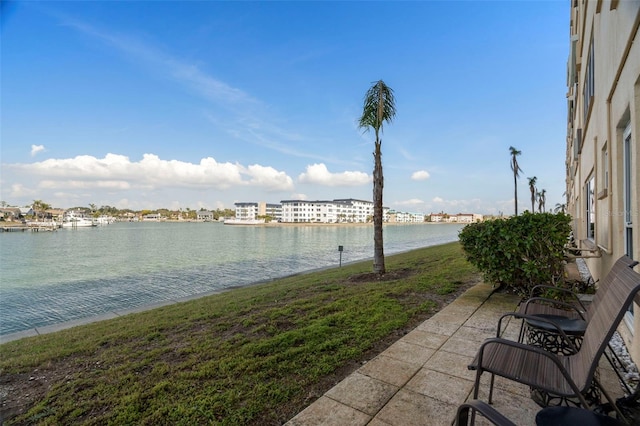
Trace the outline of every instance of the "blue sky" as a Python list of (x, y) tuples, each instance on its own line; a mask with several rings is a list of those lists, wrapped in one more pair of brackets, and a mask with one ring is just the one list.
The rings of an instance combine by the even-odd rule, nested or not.
[(373, 134), (357, 128), (365, 92), (375, 80), (383, 79), (395, 92), (397, 117), (383, 132), (384, 205), (393, 209), (421, 213), (440, 212), (513, 213), (514, 193), (509, 146), (523, 151), (518, 158), (523, 172), (518, 184), (519, 211), (531, 206), (527, 177), (537, 176), (538, 188), (547, 190), (547, 209), (564, 202), (566, 111), (566, 62), (568, 53), (569, 5), (565, 0), (535, 1), (283, 2), (151, 1), (3, 2), (1, 38), (1, 146), (0, 199), (12, 205), (26, 205), (37, 199), (58, 207), (102, 205), (136, 209), (233, 208), (233, 202), (352, 198), (372, 200)]

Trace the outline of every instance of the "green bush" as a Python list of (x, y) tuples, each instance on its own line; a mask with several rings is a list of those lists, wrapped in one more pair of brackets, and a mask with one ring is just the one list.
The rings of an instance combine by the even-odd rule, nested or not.
[(529, 294), (532, 287), (538, 284), (546, 284), (557, 283), (563, 276), (564, 255), (563, 250), (571, 231), (570, 225), (571, 217), (565, 214), (538, 213), (534, 214), (526, 212), (521, 215), (503, 220), (494, 220), (467, 225), (459, 234), (459, 238), (468, 260), (483, 273), (485, 281), (497, 284), (524, 296)]

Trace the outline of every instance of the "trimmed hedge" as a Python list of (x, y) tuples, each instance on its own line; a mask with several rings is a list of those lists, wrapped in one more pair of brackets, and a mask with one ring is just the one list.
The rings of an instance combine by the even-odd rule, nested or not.
[(567, 243), (571, 229), (570, 225), (571, 217), (563, 213), (533, 213), (526, 212), (521, 215), (502, 220), (494, 220), (467, 225), (459, 232), (459, 238), (468, 260), (482, 272), (485, 280), (510, 289), (523, 296), (528, 295), (532, 287), (539, 284), (557, 283), (563, 279), (564, 258), (563, 247)]

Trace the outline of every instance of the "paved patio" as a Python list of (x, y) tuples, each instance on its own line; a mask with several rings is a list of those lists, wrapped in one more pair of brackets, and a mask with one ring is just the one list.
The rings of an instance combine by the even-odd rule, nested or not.
[[(519, 301), (519, 297), (500, 293), (492, 294), (492, 286), (485, 284), (475, 286), (331, 389), (288, 422), (287, 426), (348, 425), (393, 426), (431, 425), (451, 425), (458, 406), (470, 397), (476, 372), (467, 369), (484, 338), (495, 337), (497, 322), (502, 313), (515, 310)], [(494, 407), (518, 425), (534, 425), (535, 413), (541, 408), (530, 399), (529, 387), (497, 377), (494, 395)], [(617, 396), (621, 393), (620, 386), (609, 367), (602, 364), (601, 378), (604, 386)], [(503, 336), (516, 339), (519, 328), (518, 321), (510, 321)], [(487, 400), (489, 375), (485, 373), (479, 399)], [(476, 424), (489, 424), (480, 419)]]

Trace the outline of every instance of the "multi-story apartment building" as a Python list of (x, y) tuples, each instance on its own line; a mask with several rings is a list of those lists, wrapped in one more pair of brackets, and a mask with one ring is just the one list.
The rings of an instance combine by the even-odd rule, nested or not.
[[(282, 222), (303, 223), (364, 223), (372, 221), (373, 213), (373, 202), (354, 199), (336, 199), (331, 201), (285, 200), (281, 201), (282, 207)], [(383, 208), (383, 221), (388, 221), (388, 208)]]
[[(568, 107), (566, 173), (567, 212), (573, 216), (573, 233), (578, 246), (585, 249), (582, 253), (593, 277), (597, 280), (607, 273), (616, 259), (625, 254), (640, 261), (640, 219), (639, 215), (640, 197), (640, 156), (638, 140), (640, 133), (640, 1), (610, 0), (570, 0), (570, 51), (567, 70), (567, 103)], [(619, 330), (636, 362), (640, 362), (640, 306), (636, 304), (631, 307)]]
[(278, 222), (282, 217), (282, 208), (281, 204), (272, 204), (264, 202), (237, 202), (239, 203), (234, 203), (236, 216), (236, 220), (243, 221), (252, 221), (258, 219), (259, 217), (264, 218), (265, 216), (269, 216)]
[(459, 213), (454, 215), (450, 215), (445, 213), (441, 213), (433, 214), (433, 213), (429, 215), (429, 221), (432, 222), (443, 223), (441, 222), (454, 223), (471, 223), (480, 222), (484, 220), (484, 216), (480, 214), (470, 213), (467, 214), (463, 213)]
[(418, 213), (403, 212), (392, 210), (388, 211), (388, 223), (420, 223), (425, 222), (425, 215)]

